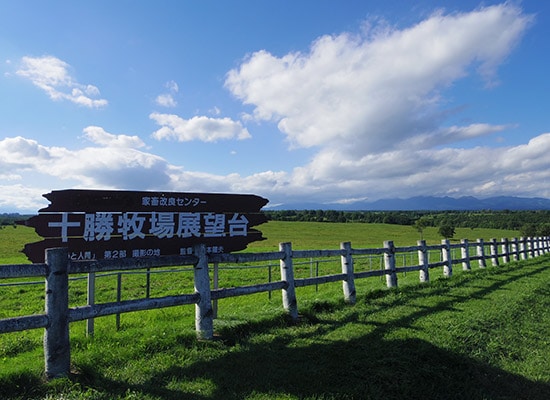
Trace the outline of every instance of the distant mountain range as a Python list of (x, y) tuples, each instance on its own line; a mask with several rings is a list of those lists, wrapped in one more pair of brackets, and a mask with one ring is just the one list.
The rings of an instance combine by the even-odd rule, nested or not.
[(401, 211), (422, 210), (433, 211), (484, 210), (493, 210), (497, 211), (506, 210), (550, 210), (550, 199), (542, 198), (530, 198), (507, 196), (502, 196), (480, 199), (471, 196), (467, 196), (456, 198), (448, 197), (418, 196), (405, 199), (383, 199), (371, 202), (364, 201), (346, 204), (340, 204), (334, 203), (326, 204), (310, 202), (281, 204), (273, 207), (266, 207), (265, 210), (338, 210), (357, 211), (361, 210), (370, 211)]

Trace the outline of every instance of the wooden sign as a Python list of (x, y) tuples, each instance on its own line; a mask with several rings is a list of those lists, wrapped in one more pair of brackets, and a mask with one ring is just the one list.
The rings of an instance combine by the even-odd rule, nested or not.
[(85, 260), (191, 254), (194, 245), (199, 243), (206, 244), (208, 253), (226, 253), (243, 249), (251, 242), (265, 239), (254, 227), (267, 221), (266, 217), (260, 210), (269, 200), (254, 195), (129, 191), (77, 190), (61, 190), (43, 195), (52, 203), (47, 207), (39, 210), (39, 214), (27, 220), (25, 224), (34, 228), (45, 240), (26, 245), (23, 251), (33, 263), (44, 263), (45, 249), (56, 247), (68, 247), (70, 259)]

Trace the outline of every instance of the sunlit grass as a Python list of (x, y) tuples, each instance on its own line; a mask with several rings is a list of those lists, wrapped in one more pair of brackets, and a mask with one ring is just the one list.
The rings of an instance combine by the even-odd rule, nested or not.
[[(441, 268), (430, 270), (430, 284), (419, 284), (418, 273), (400, 273), (398, 289), (387, 289), (384, 277), (356, 280), (357, 305), (344, 304), (341, 282), (296, 289), (300, 321), (294, 324), (283, 311), (280, 291), (219, 300), (214, 341), (196, 341), (194, 328), (194, 306), (185, 306), (122, 314), (120, 328), (116, 327), (115, 316), (96, 318), (94, 338), (86, 337), (86, 321), (71, 324), (72, 375), (68, 378), (47, 382), (43, 379), (42, 329), (0, 335), (0, 398), (11, 399), (389, 399), (405, 398), (486, 399), (520, 398), (537, 400), (550, 398), (550, 326), (549, 255), (541, 258), (481, 270), (474, 265), (472, 271), (462, 271), (458, 265), (451, 279), (443, 278)], [(263, 235), (273, 239), (251, 245), (249, 251), (276, 250), (280, 241), (291, 241), (296, 249), (338, 248), (340, 241), (351, 241), (354, 247), (380, 247), (383, 241), (390, 239), (403, 246), (417, 243), (418, 233), (412, 228), (387, 225), (377, 226), (358, 224), (301, 223), (269, 222)], [(0, 317), (42, 312), (44, 305), (43, 285), (0, 287)], [(193, 292), (192, 271), (184, 269), (166, 274), (151, 274), (151, 296)], [(220, 266), (220, 287), (267, 282), (269, 267), (254, 270)], [(142, 298), (145, 293), (146, 274), (122, 275), (122, 299)], [(96, 279), (96, 302), (115, 301), (118, 275), (100, 276)], [(86, 279), (70, 282), (71, 305), (86, 304)], [(514, 236), (514, 232), (469, 230), (469, 239)], [(303, 264), (296, 265), (298, 278), (317, 274), (317, 260), (305, 260)], [(319, 274), (340, 272), (340, 259), (320, 262)], [(356, 268), (380, 269), (379, 259), (366, 258), (356, 263)], [(273, 281), (279, 279), (278, 263), (271, 265)], [(441, 239), (424, 233), (425, 238), (439, 244)], [(383, 227), (397, 230), (383, 232)]]

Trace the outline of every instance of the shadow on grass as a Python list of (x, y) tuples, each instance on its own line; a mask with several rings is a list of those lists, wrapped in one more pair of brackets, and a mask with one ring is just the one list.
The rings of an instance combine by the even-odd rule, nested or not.
[[(220, 331), (222, 344), (226, 350), (219, 356), (195, 362), (189, 367), (175, 365), (154, 374), (145, 382), (136, 384), (112, 380), (93, 371), (93, 366), (83, 366), (82, 374), (73, 379), (83, 387), (95, 391), (97, 399), (124, 398), (130, 392), (137, 396), (127, 398), (173, 399), (309, 398), (314, 399), (513, 399), (550, 400), (550, 385), (536, 382), (439, 347), (419, 338), (387, 339), (388, 335), (402, 328), (409, 328), (419, 319), (439, 312), (453, 310), (457, 304), (480, 299), (512, 282), (534, 276), (544, 271), (548, 267), (539, 267), (520, 274), (510, 273), (505, 279), (495, 280), (491, 285), (479, 286), (469, 297), (449, 293), (450, 289), (443, 284), (406, 289), (403, 296), (390, 296), (388, 292), (372, 292), (361, 299), (357, 307), (351, 308), (340, 303), (318, 302), (305, 311), (300, 322), (294, 326), (284, 317), (278, 316), (266, 321), (247, 322), (225, 327)], [(426, 306), (383, 323), (361, 322), (362, 306), (376, 299), (384, 299), (384, 307), (396, 307), (427, 294), (437, 299), (432, 306)], [(357, 334), (352, 338), (326, 339), (349, 324), (363, 325), (363, 333)], [(448, 284), (458, 287), (472, 281), (473, 277), (466, 276)], [(211, 391), (207, 393), (191, 392), (193, 387), (202, 388), (204, 382), (210, 382)], [(329, 320), (323, 317), (332, 312), (343, 313), (343, 318)], [(37, 385), (23, 376), (20, 384)], [(0, 393), (8, 393), (5, 388), (0, 381)], [(316, 338), (311, 341), (307, 340), (312, 331)], [(285, 334), (285, 327), (292, 331)]]

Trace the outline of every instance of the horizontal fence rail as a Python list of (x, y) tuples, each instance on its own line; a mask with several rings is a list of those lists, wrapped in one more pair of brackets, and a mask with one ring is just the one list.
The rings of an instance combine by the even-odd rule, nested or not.
[[(0, 278), (45, 277), (45, 313), (0, 319), (0, 333), (14, 332), (32, 329), (44, 328), (45, 375), (50, 378), (68, 375), (70, 367), (70, 350), (69, 323), (86, 319), (93, 334), (93, 318), (130, 312), (185, 305), (195, 305), (195, 330), (199, 339), (213, 339), (213, 320), (216, 316), (217, 300), (225, 298), (281, 290), (283, 307), (293, 319), (298, 319), (298, 305), (295, 288), (342, 281), (345, 302), (353, 304), (356, 300), (355, 280), (371, 277), (385, 277), (387, 287), (397, 287), (399, 273), (419, 271), (419, 282), (429, 282), (430, 270), (442, 267), (444, 276), (452, 278), (453, 266), (460, 265), (464, 271), (472, 269), (472, 263), (476, 261), (479, 268), (486, 268), (489, 263), (493, 266), (540, 256), (550, 252), (550, 237), (529, 237), (486, 241), (479, 239), (474, 243), (465, 239), (453, 244), (443, 239), (440, 245), (427, 245), (425, 241), (418, 241), (416, 246), (396, 247), (392, 241), (386, 241), (382, 248), (353, 249), (350, 242), (342, 242), (338, 250), (292, 250), (291, 243), (280, 243), (279, 251), (258, 253), (220, 254), (207, 254), (204, 245), (195, 245), (193, 255), (82, 261), (70, 261), (67, 248), (46, 249), (46, 263), (40, 264), (0, 265)], [(121, 301), (119, 292), (115, 302), (94, 304), (93, 286), (97, 272), (117, 271), (119, 283), (121, 271), (146, 270), (147, 279), (156, 268), (190, 266), (193, 272), (194, 292), (169, 296), (150, 298), (148, 286), (146, 298)], [(217, 281), (219, 265), (253, 263), (278, 260), (281, 280), (271, 281), (271, 264), (269, 270), (269, 282), (258, 284), (228, 288), (217, 288)], [(309, 259), (312, 267), (314, 258), (340, 258), (342, 273), (295, 278), (295, 270), (304, 264), (293, 260)], [(88, 305), (69, 308), (69, 275), (88, 274)], [(374, 255), (380, 257), (380, 268), (367, 271), (355, 271), (354, 262), (363, 261), (367, 255), (370, 264)], [(429, 261), (432, 253), (439, 254), (438, 261)], [(211, 287), (210, 270), (214, 272), (214, 287)], [(403, 256), (402, 265), (397, 266), (396, 259)], [(408, 266), (406, 259), (408, 255), (411, 261)], [(320, 261), (315, 261), (318, 271)]]

